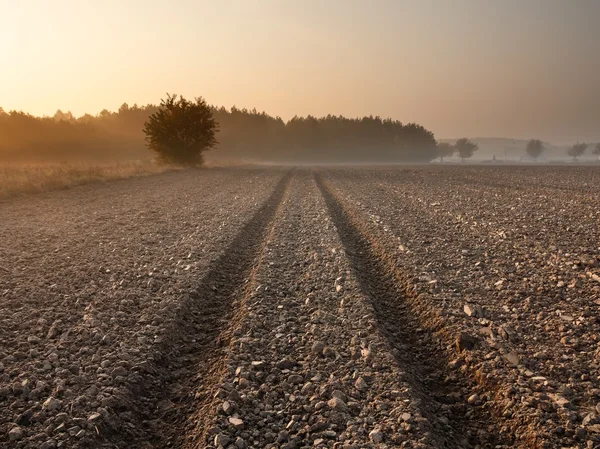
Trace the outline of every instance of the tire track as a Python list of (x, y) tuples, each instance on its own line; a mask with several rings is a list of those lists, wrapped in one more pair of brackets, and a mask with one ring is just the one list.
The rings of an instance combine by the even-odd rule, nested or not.
[[(128, 448), (173, 447), (195, 447), (197, 441), (202, 441), (206, 411), (212, 406), (211, 386), (222, 377), (223, 359), (231, 334), (243, 312), (240, 307), (249, 292), (256, 269), (260, 262), (264, 247), (286, 195), (289, 184), (294, 174), (290, 170), (278, 183), (273, 193), (244, 226), (221, 256), (215, 261), (194, 292), (184, 298), (170, 320), (170, 325), (165, 334), (158, 338), (156, 351), (141, 365), (134, 367), (135, 374), (111, 405), (113, 419), (109, 416), (97, 430), (111, 443), (111, 447)], [(120, 420), (116, 416), (127, 419), (125, 423)]]
[(387, 340), (378, 330), (371, 306), (362, 292), (346, 257), (326, 205), (310, 171), (301, 170), (297, 173), (289, 188), (289, 194), (266, 245), (254, 282), (256, 286), (245, 299), (243, 318), (235, 329), (226, 357), (224, 377), (219, 381), (213, 405), (206, 414), (212, 416), (204, 448), (270, 448), (295, 449), (312, 447), (321, 448), (371, 449), (397, 447), (430, 448), (427, 427), (420, 424), (424, 421), (402, 371), (394, 359)]
[[(412, 304), (420, 310), (428, 308), (444, 316), (443, 323), (444, 339), (451, 345), (450, 339), (463, 330), (480, 341), (473, 350), (464, 353), (462, 369), (481, 383), (484, 397), (498, 420), (505, 440), (514, 441), (514, 447), (566, 447), (599, 437), (587, 429), (582, 417), (599, 402), (589, 392), (589, 379), (597, 377), (598, 368), (594, 354), (596, 344), (591, 337), (597, 334), (597, 324), (588, 308), (598, 293), (591, 279), (576, 287), (557, 288), (557, 281), (572, 279), (577, 272), (573, 263), (563, 263), (562, 255), (576, 248), (575, 243), (582, 249), (593, 236), (576, 234), (591, 227), (580, 224), (586, 220), (565, 220), (557, 215), (555, 225), (542, 225), (535, 217), (550, 211), (521, 196), (515, 207), (532, 213), (514, 212), (506, 193), (480, 192), (479, 196), (444, 188), (444, 179), (403, 183), (401, 175), (394, 178), (403, 188), (393, 187), (392, 175), (385, 181), (397, 194), (380, 188), (380, 175), (370, 176), (363, 170), (360, 182), (348, 174), (327, 171), (327, 180), (371, 234), (377, 236), (386, 253), (393, 255), (403, 274), (409, 277), (421, 294)], [(584, 410), (579, 421), (557, 401), (565, 400), (561, 393), (564, 384), (569, 384), (567, 408)], [(508, 235), (500, 237), (487, 232), (495, 219), (508, 227)], [(481, 305), (484, 316), (470, 317), (462, 310), (465, 303)], [(585, 325), (565, 326), (562, 314), (586, 320)], [(520, 330), (517, 338), (502, 333), (505, 328), (511, 330), (515, 325)], [(504, 313), (514, 300), (519, 314)], [(577, 335), (576, 346), (561, 337)], [(573, 226), (567, 237), (557, 239), (568, 227)], [(518, 365), (513, 365), (507, 358), (518, 356)], [(502, 280), (501, 289), (493, 286), (498, 280)], [(546, 251), (553, 256), (546, 261)], [(495, 196), (496, 201), (483, 204)], [(595, 216), (594, 210), (585, 215)]]
[[(324, 198), (354, 271), (364, 292), (371, 301), (379, 327), (394, 349), (395, 359), (408, 374), (407, 379), (420, 403), (419, 407), (430, 424), (431, 439), (441, 448), (490, 447), (510, 447), (498, 439), (498, 427), (489, 411), (484, 407), (468, 405), (467, 398), (475, 393), (477, 385), (463, 374), (449, 368), (449, 358), (435, 332), (421, 323), (432, 319), (413, 309), (410, 304), (414, 294), (409, 284), (375, 239), (369, 235), (336, 194), (324, 181), (321, 174), (316, 174), (315, 179)], [(436, 323), (435, 328), (441, 328), (440, 323)]]

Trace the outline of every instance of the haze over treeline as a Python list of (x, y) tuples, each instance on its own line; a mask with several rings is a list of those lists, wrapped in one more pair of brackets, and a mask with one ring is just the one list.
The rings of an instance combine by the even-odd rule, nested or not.
[(77, 0), (4, 1), (0, 10), (0, 103), (6, 110), (24, 110), (39, 116), (53, 114), (58, 107), (78, 115), (107, 108), (114, 111), (124, 102), (142, 104), (155, 103), (165, 92), (176, 91), (188, 98), (200, 93), (217, 105), (247, 105), (290, 120), (293, 116), (340, 114), (352, 118), (371, 114), (414, 121), (435, 132), (437, 137), (505, 137), (528, 140), (532, 138), (569, 145), (600, 140), (600, 82), (600, 40), (598, 34), (600, 7), (599, 0), (451, 0), (291, 1), (269, 0), (180, 1), (114, 0), (88, 2)]
[[(207, 154), (208, 159), (252, 161), (295, 162), (425, 162), (436, 158), (436, 143), (433, 133), (415, 123), (404, 124), (396, 120), (377, 117), (348, 118), (340, 116), (312, 117), (294, 117), (287, 122), (264, 112), (235, 108), (213, 107), (213, 113), (219, 125), (218, 146)], [(59, 111), (52, 117), (38, 117), (22, 112), (0, 110), (0, 161), (107, 161), (141, 159), (149, 159), (154, 156), (146, 147), (142, 130), (145, 121), (158, 107), (154, 105), (140, 106), (123, 104), (117, 112), (103, 111), (96, 115), (86, 114), (80, 117)]]

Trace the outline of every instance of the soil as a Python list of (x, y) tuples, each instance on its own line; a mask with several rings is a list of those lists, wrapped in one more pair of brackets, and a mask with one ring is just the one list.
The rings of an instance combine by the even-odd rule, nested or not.
[(600, 447), (600, 365), (598, 354), (600, 287), (600, 169), (574, 167), (248, 168), (183, 171), (0, 201), (0, 447), (21, 448), (470, 448), (525, 448)]

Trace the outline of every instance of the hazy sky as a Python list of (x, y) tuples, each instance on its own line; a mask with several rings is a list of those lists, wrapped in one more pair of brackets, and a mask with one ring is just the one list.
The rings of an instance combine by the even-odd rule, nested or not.
[(0, 107), (51, 115), (59, 108), (77, 114), (117, 108), (123, 103), (157, 103), (166, 92), (205, 97), (210, 104), (256, 108), (287, 119), (296, 114), (380, 115), (420, 123), (440, 137), (479, 136), (537, 137), (555, 141), (600, 140), (600, 0), (160, 0), (0, 0)]

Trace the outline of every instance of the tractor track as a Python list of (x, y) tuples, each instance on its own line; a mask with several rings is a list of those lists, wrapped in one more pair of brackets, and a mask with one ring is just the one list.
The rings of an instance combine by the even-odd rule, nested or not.
[(167, 331), (161, 338), (154, 353), (148, 356), (143, 366), (138, 367), (139, 383), (130, 383), (115, 406), (117, 413), (132, 413), (140, 424), (134, 427), (124, 427), (118, 422), (107, 422), (104, 427), (106, 439), (111, 447), (126, 448), (170, 447), (197, 447), (205, 432), (204, 421), (213, 399), (210, 393), (222, 375), (223, 366), (222, 361), (232, 332), (243, 314), (242, 304), (251, 287), (255, 271), (260, 262), (263, 249), (285, 197), (293, 172), (290, 171), (281, 179), (268, 199), (244, 226), (226, 250), (212, 265), (210, 269), (199, 282), (197, 289), (184, 298), (174, 312)]
[(497, 439), (498, 426), (489, 410), (483, 407), (471, 407), (466, 399), (478, 389), (473, 380), (455, 370), (449, 368), (449, 357), (436, 331), (422, 324), (426, 320), (430, 320), (431, 316), (423, 316), (410, 306), (414, 296), (410, 285), (373, 236), (369, 235), (319, 172), (315, 176), (352, 267), (366, 296), (371, 301), (380, 330), (395, 350), (393, 354), (398, 363), (408, 373), (408, 381), (420, 402), (419, 406), (430, 425), (431, 440), (440, 448), (489, 447), (510, 447), (507, 443)]

